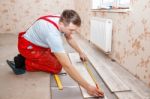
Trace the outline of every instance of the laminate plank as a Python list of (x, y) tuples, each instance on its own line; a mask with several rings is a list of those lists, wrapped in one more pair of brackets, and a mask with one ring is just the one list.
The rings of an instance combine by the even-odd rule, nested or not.
[(123, 79), (122, 81), (128, 85), (131, 89), (132, 90), (138, 95), (144, 99), (150, 99), (150, 88), (147, 86), (141, 81), (135, 77), (130, 73), (126, 70), (118, 65), (117, 63), (113, 62), (112, 62), (109, 64), (113, 67), (111, 67), (112, 71), (114, 71), (120, 78), (124, 78)]
[[(72, 63), (78, 71), (79, 71), (80, 75), (84, 75), (86, 76), (82, 76), (88, 83), (94, 86), (95, 86), (95, 83), (94, 82), (88, 73), (86, 69), (85, 67), (84, 69), (83, 63), (82, 65), (80, 58), (79, 60), (79, 55), (76, 53), (69, 53), (69, 57)], [(80, 86), (82, 93), (84, 98), (92, 97), (94, 96), (89, 95), (86, 90), (82, 87)]]
[[(79, 57), (79, 54), (77, 53), (69, 53), (69, 57), (72, 63), (79, 72), (81, 76), (82, 75), (83, 78), (90, 84), (94, 86), (95, 86), (95, 84), (93, 80), (88, 72), (81, 61)], [(84, 98), (89, 98), (94, 96), (89, 95), (85, 89), (81, 86), (80, 87)], [(107, 99), (107, 97), (106, 97), (102, 99)]]
[[(115, 94), (116, 94), (116, 96), (118, 97), (118, 99), (146, 99), (146, 98), (143, 98), (139, 96), (135, 92), (131, 92), (129, 91), (129, 92), (116, 92)], [(148, 98), (147, 98), (148, 99)]]
[(100, 61), (96, 61), (92, 55), (94, 54), (89, 53), (91, 52), (87, 50), (88, 48), (85, 50), (84, 51), (84, 52), (87, 56), (90, 61), (93, 65), (94, 67), (103, 79), (104, 81), (112, 92), (122, 91), (126, 91), (131, 89), (123, 83), (119, 78), (118, 76), (117, 78), (117, 75), (111, 71), (111, 70), (107, 68), (105, 64), (101, 63)]
[(137, 97), (139, 96), (143, 98), (141, 99), (150, 99), (150, 88), (145, 84), (141, 81), (132, 75), (132, 74), (117, 63), (116, 62), (112, 62), (110, 58), (106, 55), (103, 53), (92, 44), (91, 44), (82, 38), (76, 35), (74, 35), (74, 38), (79, 40), (76, 42), (79, 43), (81, 49), (84, 50), (88, 50), (86, 55), (90, 56), (91, 58), (92, 63), (94, 64), (94, 62), (98, 61), (98, 58), (100, 63), (99, 66), (103, 66), (103, 64), (107, 66), (107, 67), (111, 72), (112, 70), (114, 74), (123, 82), (133, 91), (134, 91), (135, 95), (139, 95)]
[(82, 41), (78, 39), (80, 42), (80, 44), (79, 45), (82, 50), (87, 56), (89, 60), (92, 64), (93, 66), (102, 78), (108, 87), (112, 92), (125, 91), (131, 90), (127, 85), (122, 82), (122, 80), (120, 80), (120, 78), (112, 71), (108, 68), (107, 68), (108, 66), (105, 62), (101, 60), (101, 59), (95, 50), (90, 46), (88, 45), (90, 44), (85, 43)]

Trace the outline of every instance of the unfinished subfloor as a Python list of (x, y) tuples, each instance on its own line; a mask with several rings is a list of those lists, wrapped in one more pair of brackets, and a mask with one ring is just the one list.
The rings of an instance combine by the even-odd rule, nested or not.
[[(8, 34), (0, 34), (0, 90), (0, 99), (83, 99), (81, 91), (77, 83), (70, 78), (68, 74), (64, 75), (60, 75), (61, 80), (64, 87), (64, 89), (62, 90), (58, 90), (53, 75), (47, 74), (49, 73), (37, 72), (26, 72), (25, 74), (21, 75), (14, 75), (12, 71), (8, 66), (6, 63), (6, 59), (8, 59), (12, 60), (13, 58), (17, 53), (17, 37), (16, 35)], [(112, 65), (111, 69), (117, 74), (121, 77), (125, 78), (127, 76), (131, 77), (129, 79), (135, 83), (134, 85), (130, 84), (132, 82), (123, 81), (126, 83), (130, 85), (130, 88), (132, 88), (133, 92), (138, 93), (141, 98), (141, 93), (145, 94), (143, 95), (145, 96), (140, 99), (150, 99), (150, 89), (139, 80), (137, 79), (117, 64), (113, 62), (109, 59), (103, 54), (97, 54), (98, 57), (101, 58), (100, 60), (107, 63), (107, 64)], [(94, 74), (97, 80), (108, 99), (117, 99), (117, 98), (116, 94), (112, 93), (104, 82), (103, 80), (97, 71), (93, 68), (91, 63), (89, 63), (90, 67)], [(95, 48), (93, 46), (88, 44), (88, 42), (84, 41), (78, 36), (76, 36), (77, 41), (82, 42), (80, 43), (79, 43), (83, 50), (87, 49), (83, 47), (87, 47), (91, 46), (91, 48)], [(72, 52), (76, 52), (74, 50), (70, 48), (66, 43), (65, 45), (66, 49), (68, 53)], [(135, 98), (130, 98), (123, 97), (119, 99), (137, 99)], [(94, 99), (92, 98), (87, 98), (90, 99)], [(126, 76), (123, 74), (127, 74)], [(140, 91), (140, 92), (137, 91), (141, 90)]]

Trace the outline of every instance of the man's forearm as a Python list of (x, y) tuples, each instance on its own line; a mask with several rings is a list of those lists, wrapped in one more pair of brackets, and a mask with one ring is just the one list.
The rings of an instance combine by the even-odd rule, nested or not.
[(76, 41), (72, 38), (73, 39), (67, 39), (67, 41), (71, 47), (75, 49), (78, 53), (82, 53), (82, 51), (78, 45), (77, 45)]
[(83, 88), (88, 89), (89, 84), (83, 79), (79, 73), (75, 68), (74, 65), (73, 67), (67, 55), (62, 53), (54, 53), (58, 60), (61, 64), (66, 72), (77, 82), (83, 87)]

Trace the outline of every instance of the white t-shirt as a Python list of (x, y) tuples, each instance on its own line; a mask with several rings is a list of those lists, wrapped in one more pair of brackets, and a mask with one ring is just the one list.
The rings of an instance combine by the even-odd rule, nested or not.
[[(23, 37), (34, 44), (45, 48), (50, 48), (51, 50), (51, 52), (60, 52), (65, 53), (65, 49), (64, 49), (62, 37), (63, 33), (62, 33), (51, 23), (45, 20), (41, 19), (37, 21), (26, 31), (26, 32)], [(56, 23), (58, 26), (59, 18), (55, 17), (54, 17), (49, 17), (49, 19)]]

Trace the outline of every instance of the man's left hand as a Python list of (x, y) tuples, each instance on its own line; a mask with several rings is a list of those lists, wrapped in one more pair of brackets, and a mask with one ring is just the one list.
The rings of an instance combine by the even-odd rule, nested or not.
[(79, 54), (81, 61), (87, 61), (88, 60), (86, 55), (82, 52), (83, 53), (79, 53)]

